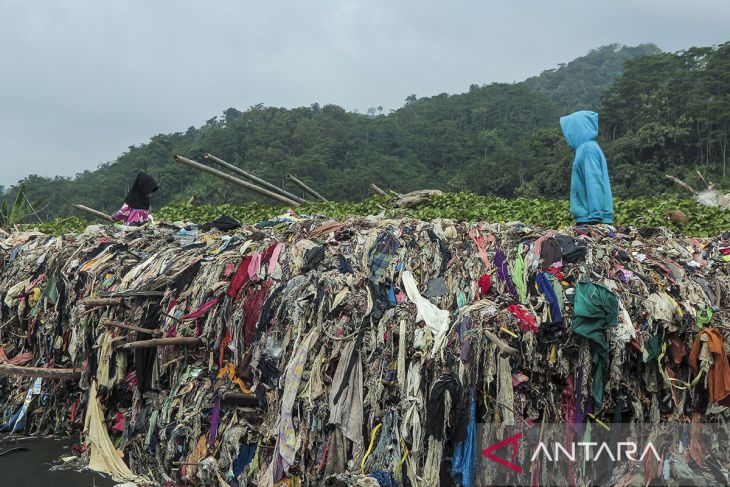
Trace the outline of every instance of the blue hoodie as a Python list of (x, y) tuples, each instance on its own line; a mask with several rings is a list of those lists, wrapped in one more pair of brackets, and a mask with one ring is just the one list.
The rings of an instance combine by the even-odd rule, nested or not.
[(613, 213), (612, 195), (605, 156), (595, 140), (598, 134), (598, 113), (590, 111), (580, 111), (560, 118), (560, 125), (567, 142), (576, 152), (572, 170), (570, 202), (571, 211), (577, 223), (599, 222), (604, 223), (613, 223)]

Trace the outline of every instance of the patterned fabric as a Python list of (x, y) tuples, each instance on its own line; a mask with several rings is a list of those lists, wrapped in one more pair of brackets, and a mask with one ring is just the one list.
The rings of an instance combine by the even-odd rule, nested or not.
[(152, 218), (149, 210), (141, 209), (133, 209), (125, 203), (116, 214), (111, 217), (114, 222), (124, 220), (124, 225), (140, 225), (148, 221), (152, 220)]
[(390, 232), (385, 232), (379, 235), (375, 243), (369, 252), (368, 259), (370, 266), (370, 281), (379, 282), (384, 276), (386, 271), (399, 247), (397, 239)]

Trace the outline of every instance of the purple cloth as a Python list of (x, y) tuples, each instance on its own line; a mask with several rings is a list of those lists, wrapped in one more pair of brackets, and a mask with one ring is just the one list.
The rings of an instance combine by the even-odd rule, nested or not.
[(464, 362), (468, 362), (470, 354), (470, 347), (471, 339), (466, 336), (467, 332), (471, 329), (472, 321), (471, 317), (465, 315), (462, 320), (460, 325), (459, 334), (461, 341), (460, 359)]
[(213, 447), (215, 443), (218, 433), (218, 429), (219, 425), (220, 417), (221, 402), (220, 397), (216, 397), (214, 405), (211, 416), (211, 427), (208, 438), (208, 443), (207, 445), (209, 449)]
[(508, 266), (506, 258), (504, 253), (500, 248), (495, 254), (493, 261), (493, 263), (497, 269), (498, 278), (504, 283), (507, 290), (516, 300), (519, 296), (515, 287), (510, 277), (508, 270)]

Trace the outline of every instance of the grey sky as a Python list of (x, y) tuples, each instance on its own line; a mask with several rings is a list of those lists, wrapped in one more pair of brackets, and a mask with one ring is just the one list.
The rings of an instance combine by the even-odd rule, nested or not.
[(724, 0), (613, 0), (605, 2), (578, 0), (503, 0), (499, 1), (361, 0), (282, 1), (274, 0), (120, 0), (112, 2), (95, 0), (0, 0), (0, 185), (9, 186), (28, 174), (69, 176), (115, 158), (129, 146), (146, 142), (153, 134), (180, 131), (201, 123), (231, 106), (242, 109), (258, 103), (288, 107), (330, 102), (363, 112), (374, 105), (397, 109), (411, 92), (419, 96), (466, 91), (471, 83), (518, 81), (586, 53), (589, 49), (615, 42), (631, 45), (650, 41), (669, 51), (730, 41), (730, 3)]

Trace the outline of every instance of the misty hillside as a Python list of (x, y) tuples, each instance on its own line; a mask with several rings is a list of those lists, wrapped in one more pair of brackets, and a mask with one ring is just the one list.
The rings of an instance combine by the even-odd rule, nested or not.
[[(71, 178), (44, 178), (31, 175), (23, 181), (30, 199), (44, 201), (49, 216), (69, 213), (68, 203), (77, 202), (106, 211), (117, 209), (138, 169), (148, 171), (158, 180), (161, 190), (152, 198), (155, 206), (187, 200), (194, 193), (202, 203), (242, 203), (258, 197), (210, 176), (198, 174), (173, 162), (173, 155), (180, 154), (202, 161), (203, 153), (211, 153), (278, 185), (284, 185), (286, 173), (294, 174), (333, 200), (355, 200), (367, 196), (370, 182), (402, 192), (426, 187), (504, 196), (554, 197), (567, 195), (571, 155), (559, 132), (558, 117), (579, 108), (597, 109), (601, 112), (602, 144), (608, 156), (616, 195), (629, 197), (677, 191), (662, 179), (667, 170), (683, 177), (701, 167), (718, 182), (722, 182), (730, 116), (727, 106), (730, 77), (729, 46), (694, 49), (674, 54), (662, 52), (652, 44), (633, 47), (608, 45), (518, 84), (472, 84), (464, 94), (407, 97), (402, 108), (386, 113), (374, 108), (367, 114), (348, 112), (338, 106), (314, 103), (310, 106), (289, 109), (257, 105), (242, 111), (234, 108), (184, 132), (154, 135), (149, 142), (132, 147), (115, 161)], [(671, 111), (663, 103), (671, 99)], [(708, 101), (709, 91), (717, 96)]]

